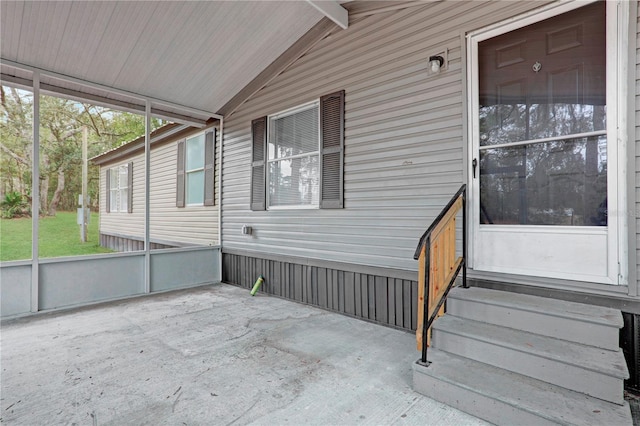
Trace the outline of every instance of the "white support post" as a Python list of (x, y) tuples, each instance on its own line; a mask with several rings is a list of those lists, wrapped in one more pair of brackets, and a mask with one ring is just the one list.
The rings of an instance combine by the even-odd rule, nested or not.
[(145, 195), (145, 234), (144, 238), (145, 246), (145, 293), (151, 293), (151, 271), (150, 248), (150, 155), (151, 151), (150, 147), (151, 119), (151, 104), (148, 99), (145, 103)]
[(32, 188), (31, 192), (32, 200), (31, 204), (32, 218), (32, 256), (31, 293), (31, 312), (38, 312), (39, 308), (39, 247), (38, 243), (39, 227), (39, 214), (40, 198), (39, 183), (40, 179), (39, 158), (39, 152), (40, 140), (39, 136), (40, 116), (40, 76), (39, 72), (33, 72), (33, 136), (32, 155)]

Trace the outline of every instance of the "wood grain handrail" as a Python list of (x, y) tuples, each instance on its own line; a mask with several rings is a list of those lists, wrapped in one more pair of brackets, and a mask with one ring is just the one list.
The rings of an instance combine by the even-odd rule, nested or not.
[[(436, 317), (444, 314), (444, 303), (448, 294), (461, 270), (463, 286), (467, 288), (466, 277), (466, 233), (467, 229), (466, 206), (466, 185), (462, 185), (430, 226), (421, 237), (414, 256), (419, 262), (418, 301), (416, 339), (418, 349), (423, 353), (419, 362), (424, 365), (428, 365), (427, 356), (427, 348), (429, 344), (429, 330)], [(462, 254), (456, 258), (456, 218), (462, 210)]]

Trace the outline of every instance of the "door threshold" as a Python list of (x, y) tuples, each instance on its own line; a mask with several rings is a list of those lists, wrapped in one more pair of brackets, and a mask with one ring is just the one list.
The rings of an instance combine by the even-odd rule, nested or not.
[[(502, 276), (486, 276), (480, 273), (470, 271), (467, 279), (470, 286), (511, 292), (587, 304), (608, 307), (635, 314), (640, 314), (640, 298), (629, 296), (627, 286), (614, 286), (590, 283), (570, 282), (559, 283), (558, 280), (551, 280), (542, 278)], [(584, 288), (576, 288), (581, 284)]]

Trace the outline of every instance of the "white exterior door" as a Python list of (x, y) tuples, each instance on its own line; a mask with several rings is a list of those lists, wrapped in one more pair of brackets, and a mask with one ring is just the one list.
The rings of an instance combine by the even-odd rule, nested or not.
[(520, 21), (468, 36), (469, 68), (471, 80), (471, 131), (472, 265), (475, 270), (613, 284), (624, 282), (620, 245), (621, 222), (619, 213), (621, 189), (616, 86), (617, 82), (616, 33), (610, 22), (616, 22), (618, 10), (609, 8), (604, 1), (580, 7), (565, 4)]

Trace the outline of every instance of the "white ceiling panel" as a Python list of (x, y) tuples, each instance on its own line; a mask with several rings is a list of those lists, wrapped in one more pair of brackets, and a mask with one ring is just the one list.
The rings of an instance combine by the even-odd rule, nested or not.
[[(324, 17), (307, 2), (275, 1), (128, 1), (0, 1), (1, 36), (0, 55), (2, 59), (24, 65), (187, 107), (214, 112), (218, 110), (297, 40)], [(70, 89), (92, 91), (72, 84), (64, 84)], [(3, 66), (2, 72), (7, 75), (9, 67)]]
[(2, 15), (2, 19), (0, 27), (0, 51), (16, 58), (18, 52), (20, 29), (22, 22), (21, 15), (22, 17), (23, 3), (11, 3), (5, 2), (5, 4), (0, 4), (0, 12)]
[[(92, 57), (92, 61), (95, 65), (93, 71), (96, 79), (103, 82), (108, 86), (114, 86), (118, 76), (123, 72), (124, 66), (151, 18), (156, 7), (155, 3), (141, 2), (125, 2), (119, 3), (112, 16), (99, 45)], [(121, 46), (115, 50), (113, 46)]]

